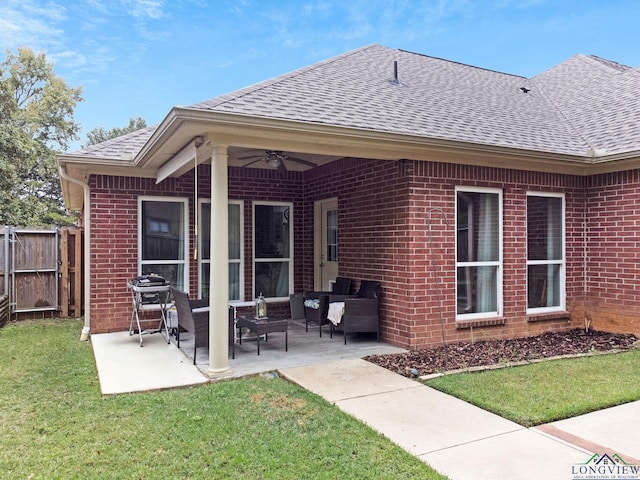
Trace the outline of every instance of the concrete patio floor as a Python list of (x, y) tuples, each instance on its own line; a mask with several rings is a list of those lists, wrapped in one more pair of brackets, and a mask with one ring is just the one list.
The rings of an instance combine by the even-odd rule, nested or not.
[[(209, 361), (208, 348), (198, 348), (195, 367), (193, 363), (193, 353), (192, 340), (186, 335), (181, 335), (180, 350), (176, 345), (173, 336), (169, 345), (162, 334), (144, 335), (144, 347), (140, 347), (138, 335), (130, 336), (127, 331), (105, 334), (96, 334), (91, 336), (102, 395), (107, 395), (192, 386), (210, 382), (207, 372)], [(328, 326), (323, 326), (323, 336), (319, 337), (318, 327), (310, 324), (309, 333), (305, 331), (304, 321), (290, 321), (288, 336), (288, 351), (285, 351), (285, 333), (271, 333), (266, 341), (260, 341), (260, 355), (257, 355), (257, 344), (254, 338), (243, 336), (243, 343), (235, 345), (235, 360), (229, 355), (230, 374), (224, 378), (235, 378), (289, 368), (314, 365), (346, 359), (356, 359), (375, 354), (398, 353), (406, 350), (376, 341), (375, 336), (364, 334), (349, 334), (345, 346), (343, 334), (339, 333), (330, 338)]]

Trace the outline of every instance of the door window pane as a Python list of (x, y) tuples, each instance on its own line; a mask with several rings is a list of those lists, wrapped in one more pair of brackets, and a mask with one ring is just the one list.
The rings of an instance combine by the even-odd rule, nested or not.
[(326, 243), (326, 260), (332, 262), (338, 262), (338, 231), (337, 210), (330, 210), (326, 212), (326, 236), (327, 234)]

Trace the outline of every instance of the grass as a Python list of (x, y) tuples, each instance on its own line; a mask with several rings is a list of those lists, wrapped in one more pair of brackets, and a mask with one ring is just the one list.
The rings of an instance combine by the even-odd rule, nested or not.
[(255, 479), (385, 479), (444, 478), (413, 456), (319, 397), (283, 380), (258, 377), (216, 383), (196, 388), (102, 397), (90, 344), (78, 341), (82, 323), (75, 320), (48, 320), (7, 325), (0, 333), (0, 478), (47, 479), (135, 478), (140, 479), (250, 478)]
[(622, 353), (548, 361), (521, 366), (471, 373), (463, 373), (439, 377), (426, 381), (427, 385), (457, 397), (525, 426), (529, 427), (583, 414), (640, 399), (640, 349)]

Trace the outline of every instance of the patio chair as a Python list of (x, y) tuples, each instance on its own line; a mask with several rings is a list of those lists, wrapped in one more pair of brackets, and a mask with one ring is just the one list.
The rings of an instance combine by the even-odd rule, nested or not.
[(171, 291), (176, 307), (178, 319), (178, 326), (176, 334), (177, 345), (180, 349), (180, 330), (186, 331), (192, 334), (194, 339), (194, 344), (193, 363), (196, 364), (196, 355), (198, 347), (209, 347), (209, 311), (194, 313), (193, 308), (207, 307), (209, 304), (209, 299), (190, 300), (188, 294), (171, 286)]
[(316, 323), (319, 327), (319, 336), (322, 337), (322, 325), (327, 324), (329, 320), (327, 320), (329, 292), (319, 291), (313, 291), (311, 292), (305, 292), (304, 296), (305, 324), (306, 333), (308, 330), (309, 322)]
[(335, 281), (332, 285), (332, 289), (331, 293), (337, 295), (348, 295), (350, 292), (351, 283), (351, 279), (346, 277), (336, 277)]
[(344, 308), (340, 322), (336, 325), (330, 321), (330, 336), (332, 337), (334, 330), (344, 332), (344, 342), (346, 346), (347, 333), (366, 332), (376, 333), (378, 342), (380, 341), (379, 330), (379, 299), (381, 292), (381, 283), (377, 281), (363, 280), (358, 291), (355, 296), (345, 295), (330, 295), (329, 299), (329, 303), (340, 302), (344, 302)]
[(313, 322), (319, 326), (319, 336), (322, 337), (322, 326), (329, 323), (327, 318), (329, 302), (329, 296), (333, 294), (338, 295), (348, 295), (350, 291), (351, 279), (346, 277), (337, 277), (335, 281), (332, 285), (332, 291), (319, 291), (305, 292), (304, 296), (305, 324), (306, 331), (308, 332), (308, 326), (309, 322)]

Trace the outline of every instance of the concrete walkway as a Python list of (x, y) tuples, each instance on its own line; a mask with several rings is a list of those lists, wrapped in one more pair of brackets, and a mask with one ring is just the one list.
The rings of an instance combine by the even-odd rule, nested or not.
[(451, 479), (495, 480), (500, 479), (574, 479), (576, 465), (585, 464), (596, 453), (619, 453), (629, 464), (640, 465), (640, 401), (540, 427), (529, 429), (363, 360), (342, 360), (337, 362), (320, 365), (284, 369), (280, 372), (285, 378), (325, 398), (347, 413), (357, 418)]

